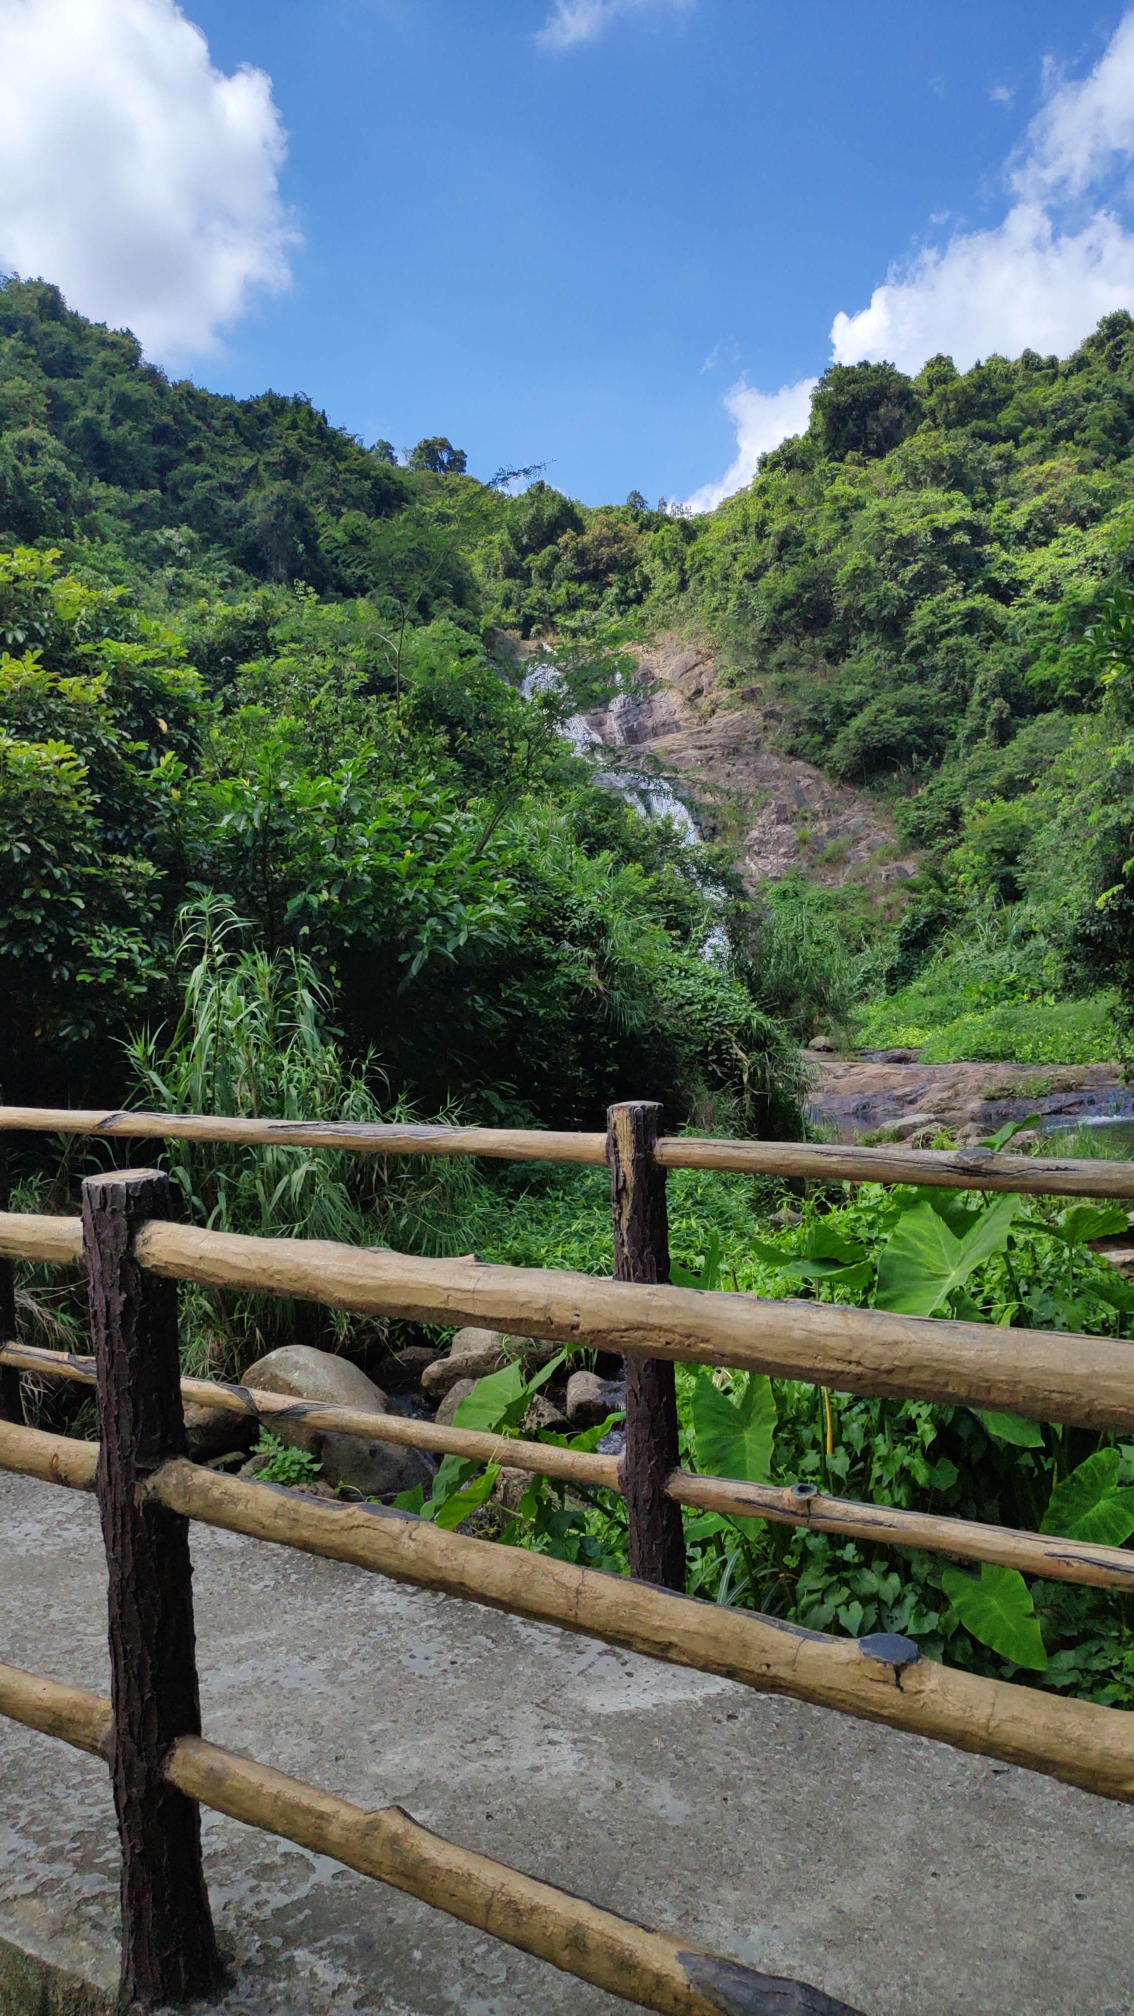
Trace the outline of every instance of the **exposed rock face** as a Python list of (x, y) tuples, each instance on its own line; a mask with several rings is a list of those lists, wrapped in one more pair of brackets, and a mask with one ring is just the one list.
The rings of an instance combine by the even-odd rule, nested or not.
[[(431, 1460), (421, 1452), (359, 1437), (321, 1433), (317, 1421), (295, 1422), (273, 1417), (269, 1430), (285, 1443), (308, 1450), (321, 1464), (326, 1482), (347, 1486), (367, 1495), (377, 1496), (409, 1489), (420, 1482), (427, 1489), (435, 1470)], [(390, 1412), (386, 1395), (359, 1368), (346, 1359), (308, 1346), (285, 1346), (269, 1354), (246, 1371), (243, 1384), (251, 1388), (379, 1414)]]
[(907, 880), (917, 869), (916, 857), (900, 848), (893, 822), (885, 806), (867, 792), (834, 783), (818, 767), (780, 752), (776, 746), (779, 717), (757, 686), (739, 689), (722, 686), (708, 645), (666, 635), (638, 653), (638, 684), (586, 718), (589, 726), (608, 746), (641, 753), (686, 783), (703, 830), (726, 827), (737, 832), (738, 865), (751, 887), (781, 879), (795, 868), (827, 887), (860, 880), (881, 893)]
[(1046, 1121), (1074, 1126), (1079, 1119), (1123, 1104), (1119, 1066), (1103, 1064), (1063, 1067), (1016, 1066), (991, 1063), (921, 1064), (906, 1051), (874, 1059), (816, 1059), (810, 1109), (816, 1118), (835, 1122), (841, 1139), (851, 1141), (881, 1131), (899, 1140), (915, 1142), (947, 1129), (968, 1146), (1010, 1121), (1037, 1111)]

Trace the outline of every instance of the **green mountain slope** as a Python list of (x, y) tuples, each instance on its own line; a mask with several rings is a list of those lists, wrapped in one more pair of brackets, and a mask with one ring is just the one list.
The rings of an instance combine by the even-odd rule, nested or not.
[[(1019, 1055), (1032, 1019), (1043, 1056), (1113, 1046), (1102, 987), (1134, 1001), (1134, 781), (1125, 703), (1134, 626), (1123, 614), (1134, 563), (1134, 320), (1116, 313), (1070, 358), (991, 359), (964, 375), (937, 357), (912, 381), (885, 364), (832, 369), (819, 386), (808, 433), (768, 455), (750, 488), (698, 520), (628, 504), (589, 509), (538, 481), (517, 498), (467, 476), (446, 443), (426, 444), (411, 468), (341, 432), (301, 397), (221, 398), (146, 366), (132, 337), (87, 323), (41, 282), (0, 286), (0, 547), (15, 553), (3, 576), (3, 956), (22, 1004), (4, 1074), (88, 1072), (113, 1087), (119, 1038), (142, 1019), (168, 1014), (178, 906), (206, 891), (227, 895), (271, 954), (293, 947), (314, 959), (356, 1055), (373, 1049), (396, 1089), (435, 1103), (458, 1093), (561, 1116), (594, 1113), (614, 1087), (652, 1085), (691, 1116), (783, 1079), (783, 1038), (857, 1015), (867, 1036), (948, 1042), (953, 1021), (976, 1054)], [(556, 735), (562, 715), (610, 688), (622, 645), (664, 626), (709, 634), (728, 678), (761, 692), (786, 749), (883, 796), (925, 866), (896, 925), (792, 885), (751, 906), (713, 850), (689, 849), (602, 789)], [(503, 634), (555, 642), (564, 685), (525, 701)]]

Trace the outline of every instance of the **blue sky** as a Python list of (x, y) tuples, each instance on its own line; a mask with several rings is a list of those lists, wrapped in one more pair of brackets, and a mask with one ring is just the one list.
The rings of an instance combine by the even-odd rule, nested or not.
[(0, 0), (0, 110), (23, 122), (0, 150), (0, 265), (57, 279), (81, 310), (137, 327), (151, 354), (217, 391), (303, 390), (347, 429), (402, 446), (439, 431), (467, 450), (473, 473), (546, 459), (550, 481), (588, 500), (716, 495), (727, 469), (742, 481), (760, 448), (806, 411), (807, 382), (831, 360), (833, 318), (845, 317), (837, 354), (889, 354), (910, 369), (933, 349), (1069, 349), (1108, 305), (1134, 304), (1134, 240), (1126, 231), (1126, 184), (1134, 148), (1134, 20), (1122, 5), (1066, 0), (856, 0), (375, 0), (191, 0), (184, 12), (207, 41), (207, 56), (169, 0)]

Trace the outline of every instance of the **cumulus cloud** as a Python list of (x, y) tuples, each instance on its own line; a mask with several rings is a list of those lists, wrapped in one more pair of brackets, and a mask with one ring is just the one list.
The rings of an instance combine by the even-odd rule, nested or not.
[(693, 511), (707, 511), (747, 483), (756, 470), (760, 456), (789, 437), (807, 429), (811, 395), (819, 380), (809, 378), (781, 387), (777, 393), (764, 393), (740, 380), (726, 395), (724, 404), (737, 429), (737, 455), (731, 467), (719, 481), (705, 485), (687, 501)]
[(950, 354), (962, 370), (993, 351), (1014, 355), (1026, 347), (1045, 353), (1067, 354), (1111, 308), (1134, 302), (1134, 238), (1114, 214), (1101, 210), (1078, 232), (1062, 233), (1041, 204), (1016, 204), (995, 230), (955, 236), (944, 249), (927, 248), (904, 274), (875, 289), (868, 307), (853, 315), (837, 314), (831, 329), (832, 361), (843, 363), (886, 358), (912, 373), (938, 350)]
[[(1123, 219), (1127, 193), (1119, 183), (1134, 156), (1134, 10), (1129, 9), (1096, 67), (1081, 81), (1048, 77), (1048, 96), (1005, 172), (1013, 201), (999, 224), (981, 231), (959, 232), (942, 245), (927, 245), (907, 264), (894, 267), (863, 309), (836, 314), (830, 333), (832, 363), (887, 359), (915, 373), (931, 354), (946, 352), (962, 370), (994, 351), (1012, 356), (1029, 347), (1042, 353), (1068, 354), (1103, 315), (1120, 307), (1134, 307), (1134, 234)], [(773, 395), (758, 394), (742, 382), (725, 401), (738, 429), (738, 456), (722, 483), (706, 485), (691, 502), (703, 510), (751, 479), (776, 423), (783, 422), (777, 441), (807, 424), (803, 393), (816, 381), (804, 380)], [(748, 427), (750, 400), (768, 426)]]
[(555, 0), (552, 9), (537, 39), (545, 48), (560, 50), (598, 38), (615, 17), (646, 8), (669, 7), (682, 12), (695, 4), (695, 0)]
[(267, 75), (246, 65), (228, 77), (213, 66), (205, 38), (171, 0), (0, 0), (0, 268), (56, 281), (73, 306), (97, 319), (132, 328), (155, 360), (170, 361), (215, 349), (221, 331), (243, 313), (258, 290), (278, 292), (289, 284), (288, 253), (298, 240), (281, 203), (277, 183), (287, 146)]

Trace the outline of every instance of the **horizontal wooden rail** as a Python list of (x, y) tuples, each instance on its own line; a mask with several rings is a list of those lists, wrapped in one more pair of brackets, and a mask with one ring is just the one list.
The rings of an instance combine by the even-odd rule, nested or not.
[(287, 1120), (193, 1114), (181, 1115), (125, 1110), (80, 1110), (0, 1106), (0, 1132), (31, 1131), (127, 1139), (168, 1139), (261, 1146), (293, 1146), (382, 1155), (472, 1156), (522, 1161), (549, 1161), (606, 1166), (606, 1133), (375, 1123)]
[[(655, 1160), (666, 1169), (716, 1170), (793, 1180), (896, 1183), (1019, 1193), (1134, 1198), (1134, 1164), (1107, 1160), (1077, 1160), (998, 1154), (979, 1148), (950, 1151), (917, 1150), (897, 1145), (880, 1147), (664, 1136), (656, 1143)], [(608, 1156), (605, 1133), (288, 1120), (203, 1115), (177, 1115), (113, 1109), (82, 1110), (0, 1106), (0, 1132), (31, 1131), (130, 1139), (159, 1139), (309, 1147), (382, 1155), (474, 1156), (526, 1162), (541, 1161), (603, 1166)]]
[[(283, 1422), (306, 1422), (321, 1433), (353, 1435), (364, 1441), (379, 1441), (467, 1458), (483, 1465), (497, 1463), (593, 1488), (619, 1490), (618, 1458), (407, 1417), (294, 1398), (251, 1388), (186, 1377), (181, 1380), (182, 1401), (261, 1421), (268, 1429)], [(0, 1347), (0, 1365), (46, 1377), (61, 1377), (92, 1386), (95, 1382), (95, 1359), (18, 1344)]]
[[(476, 1852), (466, 1850), (421, 1825), (398, 1805), (370, 1811), (197, 1737), (181, 1737), (165, 1759), (165, 1778), (184, 1795), (227, 1816), (283, 1838), (397, 1889), (633, 2004), (672, 2016), (857, 2016), (850, 2007), (809, 1986), (759, 1974), (751, 1968), (639, 1925)], [(0, 1664), (0, 1714), (105, 1759), (112, 1737), (111, 1703), (99, 1696)]]
[(317, 1241), (270, 1240), (151, 1221), (138, 1234), (136, 1252), (142, 1265), (160, 1276), (314, 1301), (357, 1312), (448, 1325), (498, 1324), (512, 1332), (611, 1352), (724, 1366), (823, 1384), (840, 1391), (960, 1404), (1094, 1429), (1134, 1429), (1134, 1344), (1097, 1337), (920, 1318), (836, 1305), (615, 1281), (550, 1269), (523, 1269), (464, 1260), (426, 1259)]
[(1134, 1163), (1105, 1160), (1078, 1160), (999, 1154), (980, 1148), (945, 1151), (923, 1150), (901, 1146), (867, 1147), (857, 1145), (701, 1139), (681, 1136), (660, 1139), (655, 1156), (661, 1167), (724, 1171), (791, 1180), (894, 1184), (1017, 1193), (1134, 1198)]
[(668, 1494), (681, 1505), (733, 1517), (751, 1517), (846, 1536), (871, 1544), (894, 1546), (1013, 1568), (1026, 1576), (1134, 1593), (1134, 1551), (977, 1522), (833, 1497), (809, 1484), (774, 1485), (722, 1479), (677, 1470), (668, 1477)]
[[(1134, 1591), (1134, 1551), (829, 1496), (810, 1484), (772, 1485), (700, 1475), (677, 1468), (667, 1476), (666, 1494), (680, 1505), (735, 1517), (753, 1517), (853, 1537), (869, 1543), (903, 1547), (1013, 1567), (1026, 1576)], [(622, 1490), (618, 1458), (436, 1423), (291, 1398), (244, 1387), (186, 1378), (181, 1383), (183, 1400), (272, 1424), (301, 1420), (324, 1433), (348, 1434), (463, 1457), (484, 1465), (496, 1463), (590, 1489)], [(0, 1366), (94, 1384), (94, 1360), (29, 1345), (0, 1347)]]
[(0, 1211), (0, 1257), (23, 1260), (30, 1263), (55, 1265), (76, 1264), (82, 1260), (82, 1220), (76, 1216), (53, 1216), (33, 1213)]
[[(152, 1221), (137, 1234), (136, 1251), (142, 1265), (160, 1277), (306, 1300), (350, 1311), (448, 1325), (500, 1324), (511, 1332), (616, 1353), (722, 1366), (825, 1385), (838, 1391), (962, 1405), (1096, 1430), (1134, 1430), (1134, 1343), (1109, 1338), (916, 1317), (831, 1304), (623, 1282), (549, 1269), (530, 1269), (414, 1256), (319, 1241), (256, 1238)], [(81, 1253), (80, 1221), (0, 1212), (0, 1256), (75, 1260)]]
[[(754, 1613), (719, 1606), (548, 1557), (444, 1531), (431, 1523), (381, 1507), (329, 1504), (291, 1491), (222, 1476), (180, 1458), (165, 1463), (144, 1488), (147, 1494), (183, 1517), (357, 1566), (402, 1581), (581, 1633), (636, 1652), (920, 1734), (1029, 1768), (1126, 1803), (1134, 1802), (1134, 1715), (941, 1666), (925, 1658), (911, 1640), (891, 1634), (842, 1640)], [(37, 1431), (0, 1423), (0, 1466), (52, 1482), (93, 1484), (97, 1449)]]

